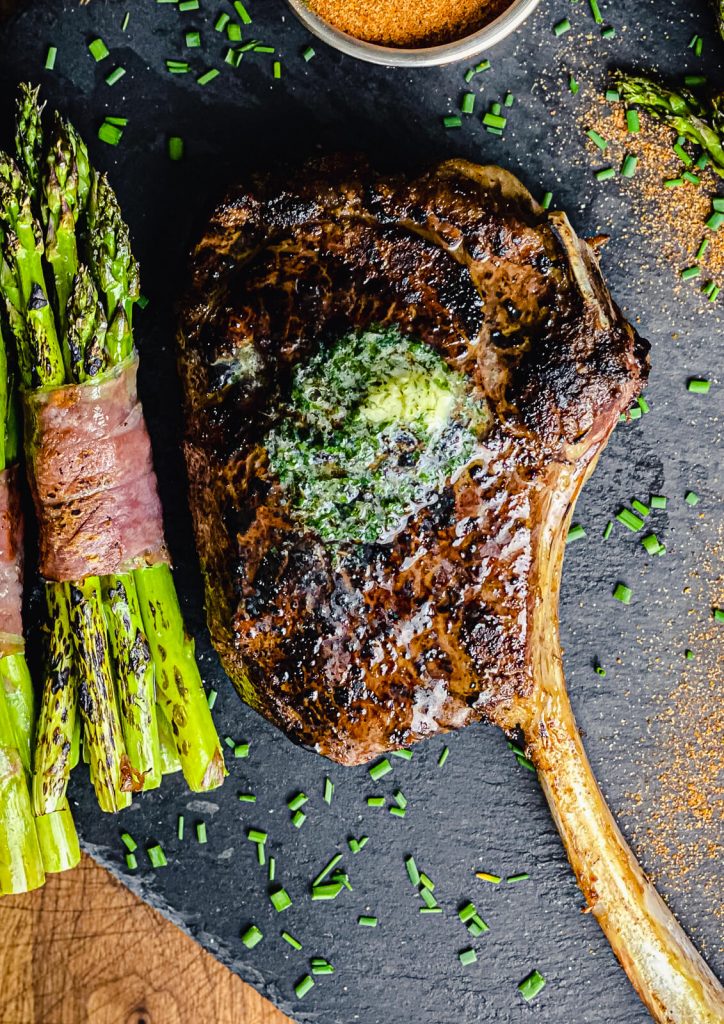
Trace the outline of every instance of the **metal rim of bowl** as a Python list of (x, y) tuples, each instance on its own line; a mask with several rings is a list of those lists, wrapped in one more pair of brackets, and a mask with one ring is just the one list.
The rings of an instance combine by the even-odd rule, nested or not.
[(508, 8), (497, 17), (477, 31), (461, 39), (433, 46), (417, 48), (401, 48), (385, 46), (364, 41), (335, 28), (310, 9), (305, 0), (288, 0), (289, 6), (310, 32), (330, 46), (348, 55), (367, 62), (389, 66), (418, 67), (440, 65), (471, 58), (492, 47), (517, 29), (538, 5), (539, 0), (512, 0)]

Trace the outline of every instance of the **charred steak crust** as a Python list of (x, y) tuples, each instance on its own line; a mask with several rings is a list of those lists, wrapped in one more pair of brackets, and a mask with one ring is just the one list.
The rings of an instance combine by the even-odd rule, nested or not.
[[(214, 644), (243, 698), (295, 740), (343, 763), (356, 763), (434, 732), (485, 719), (513, 727), (518, 702), (532, 696), (530, 617), (541, 581), (536, 567), (541, 524), (556, 502), (563, 519), (612, 428), (646, 381), (648, 346), (627, 323), (607, 293), (592, 248), (577, 239), (563, 213), (546, 214), (512, 174), (453, 159), (416, 178), (380, 176), (356, 162), (336, 158), (315, 162), (283, 180), (263, 176), (219, 205), (192, 256), (190, 287), (184, 300), (179, 337), (186, 406), (186, 453), (197, 542), (206, 582), (207, 611)], [(451, 367), (467, 376), (474, 394), (489, 403), (495, 421), (474, 462), (388, 544), (350, 545), (341, 561), (294, 520), (261, 441), (276, 421), (295, 365), (350, 331), (392, 324), (434, 348)]]

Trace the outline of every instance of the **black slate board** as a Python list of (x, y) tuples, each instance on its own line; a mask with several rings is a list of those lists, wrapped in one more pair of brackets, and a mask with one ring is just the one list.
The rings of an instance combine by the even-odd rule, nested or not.
[[(406, 72), (359, 64), (314, 43), (318, 54), (307, 64), (300, 53), (311, 42), (281, 0), (249, 0), (255, 36), (278, 47), (284, 76), (273, 82), (270, 57), (246, 57), (237, 72), (223, 65), (224, 41), (211, 27), (225, 0), (201, 0), (203, 11), (186, 14), (151, 0), (95, 1), (86, 9), (52, 0), (33, 0), (0, 34), (0, 123), (7, 141), (13, 86), (31, 76), (90, 139), (94, 160), (110, 171), (134, 234), (151, 305), (139, 318), (142, 393), (152, 435), (180, 591), (206, 682), (220, 691), (215, 713), (221, 734), (252, 742), (249, 760), (229, 760), (230, 776), (222, 791), (192, 799), (177, 776), (115, 819), (100, 815), (80, 770), (71, 793), (85, 849), (294, 1018), (324, 1024), (461, 1024), (480, 1020), (556, 1024), (634, 1024), (648, 1019), (590, 915), (581, 915), (582, 902), (534, 775), (517, 765), (499, 732), (481, 726), (418, 747), (410, 764), (394, 759), (394, 774), (374, 785), (365, 769), (343, 770), (297, 748), (238, 701), (208, 642), (186, 501), (173, 344), (173, 304), (182, 280), (184, 257), (220, 187), (250, 167), (292, 159), (317, 149), (358, 148), (387, 166), (423, 163), (455, 154), (509, 166), (539, 196), (549, 187), (581, 232), (614, 234), (602, 260), (616, 297), (653, 343), (652, 414), (617, 431), (575, 515), (589, 534), (567, 554), (561, 613), (569, 687), (595, 771), (614, 810), (630, 812), (639, 772), (659, 772), (667, 753), (654, 748), (647, 724), (677, 683), (690, 631), (709, 617), (710, 608), (699, 605), (692, 616), (682, 587), (702, 545), (712, 541), (721, 511), (721, 403), (717, 389), (704, 399), (686, 394), (687, 377), (712, 374), (721, 362), (720, 307), (705, 306), (695, 286), (674, 298), (674, 271), (657, 267), (651, 245), (633, 226), (626, 183), (596, 184), (575, 117), (577, 103), (602, 87), (607, 67), (616, 64), (700, 71), (721, 82), (721, 50), (705, 3), (674, 0), (618, 0), (600, 5), (618, 29), (616, 39), (604, 41), (585, 4), (546, 0), (521, 31), (491, 52), (492, 69), (473, 83), (488, 103), (510, 89), (517, 98), (504, 139), (486, 135), (476, 118), (459, 131), (444, 131), (440, 117), (455, 110), (463, 88), (462, 66)], [(649, 559), (633, 536), (618, 529), (604, 547), (601, 530), (620, 503), (652, 492), (670, 495), (669, 510), (657, 514), (655, 529), (669, 549), (665, 558)], [(715, 949), (719, 927), (708, 898), (681, 886), (674, 872), (644, 844), (639, 853), (662, 876), (664, 892), (696, 940)], [(372, 837), (360, 856), (344, 855), (355, 888), (331, 905), (310, 903), (307, 884), (350, 835)], [(280, 916), (270, 908), (265, 877), (244, 834), (248, 826), (263, 828), (294, 906)], [(195, 70), (219, 65), (223, 74), (205, 89), (164, 72), (163, 58), (181, 56), (185, 28), (203, 28), (204, 47), (190, 57)], [(437, 883), (444, 916), (421, 917), (402, 862), (409, 852)], [(143, 854), (136, 874), (126, 872), (119, 833), (127, 828), (141, 844), (162, 841), (170, 860), (167, 870), (151, 871)], [(471, 897), (492, 929), (474, 943), (480, 959), (462, 969), (456, 953), (470, 944), (454, 910)], [(401, 787), (410, 801), (405, 821), (366, 807), (366, 795)], [(337, 969), (297, 1002), (292, 989), (314, 955), (327, 956)], [(130, 117), (123, 143), (114, 151), (94, 138), (104, 114)], [(549, 985), (530, 1007), (516, 993), (516, 984), (536, 966)], [(284, 801), (301, 788), (310, 795), (308, 821), (296, 832)], [(474, 880), (474, 869), (506, 874), (528, 870), (530, 881), (496, 888)], [(635, 599), (627, 611), (609, 596), (618, 579), (631, 583)], [(165, 156), (168, 135), (185, 138), (186, 159), (174, 165)], [(238, 935), (255, 921), (266, 939), (249, 953)], [(85, 45), (100, 35), (113, 54), (98, 66)], [(686, 45), (694, 31), (705, 36), (705, 60), (697, 62)], [(304, 952), (294, 952), (278, 936), (284, 927), (304, 941)], [(200, 847), (192, 835), (196, 820), (208, 822), (209, 844)], [(566, 15), (575, 26), (569, 35), (556, 39), (551, 26)], [(59, 47), (55, 72), (42, 72), (47, 45)], [(687, 487), (702, 495), (697, 516), (681, 500)], [(320, 799), (325, 775), (337, 787), (331, 809)], [(110, 89), (103, 78), (118, 63), (129, 73)], [(361, 912), (380, 916), (377, 930), (356, 927)], [(175, 837), (177, 814), (185, 813), (188, 835), (182, 844)], [(576, 99), (565, 88), (569, 71), (583, 84)], [(258, 794), (255, 807), (236, 801), (242, 790)], [(609, 667), (604, 680), (592, 671), (596, 655)], [(451, 750), (444, 769), (436, 764), (445, 741)], [(124, 11), (130, 11), (129, 29), (120, 32)], [(724, 961), (709, 952), (715, 970)]]

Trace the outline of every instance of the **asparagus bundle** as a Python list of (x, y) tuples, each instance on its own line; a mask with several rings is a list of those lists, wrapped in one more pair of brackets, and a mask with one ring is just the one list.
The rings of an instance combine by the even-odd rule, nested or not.
[[(149, 443), (135, 389), (137, 359), (132, 332), (132, 309), (139, 296), (138, 269), (115, 194), (107, 180), (91, 167), (85, 145), (68, 122), (55, 114), (47, 143), (36, 90), (20, 88), (15, 159), (0, 154), (0, 221), (5, 227), (3, 254), (6, 269), (0, 287), (15, 342), (25, 395), (25, 445), (40, 531), (41, 569), (45, 576), (50, 635), (48, 661), (35, 747), (33, 802), (36, 815), (52, 814), (64, 805), (68, 780), (75, 758), (78, 708), (91, 777), (100, 807), (109, 813), (128, 805), (132, 793), (159, 786), (164, 766), (179, 764), (191, 789), (202, 792), (220, 785), (225, 774), (222, 750), (210, 716), (190, 639), (186, 633), (165, 549)], [(160, 749), (159, 715), (169, 726), (175, 751)], [(142, 544), (145, 529), (155, 543)]]

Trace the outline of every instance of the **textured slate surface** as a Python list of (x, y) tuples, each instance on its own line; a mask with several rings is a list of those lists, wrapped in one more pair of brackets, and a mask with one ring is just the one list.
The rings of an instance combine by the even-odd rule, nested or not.
[[(721, 80), (720, 51), (705, 3), (673, 0), (621, 0), (600, 5), (619, 29), (615, 40), (603, 41), (585, 5), (545, 0), (523, 30), (490, 54), (494, 67), (473, 85), (489, 102), (510, 89), (518, 98), (504, 139), (485, 134), (476, 119), (459, 132), (443, 131), (440, 116), (454, 110), (463, 87), (461, 66), (408, 73), (360, 65), (321, 47), (308, 65), (299, 56), (309, 41), (281, 0), (249, 0), (256, 36), (279, 47), (284, 67), (282, 81), (272, 82), (269, 57), (246, 57), (237, 72), (223, 66), (224, 41), (211, 28), (220, 3), (188, 15), (150, 0), (101, 1), (81, 10), (54, 0), (36, 0), (0, 34), (0, 119), (7, 134), (12, 88), (31, 75), (92, 140), (104, 113), (130, 117), (124, 140), (116, 152), (93, 141), (93, 156), (112, 175), (134, 234), (151, 305), (139, 318), (142, 392), (153, 438), (181, 597), (197, 641), (205, 681), (220, 690), (215, 715), (222, 734), (252, 742), (250, 759), (231, 762), (227, 786), (207, 799), (191, 799), (177, 776), (115, 819), (99, 815), (81, 771), (72, 788), (83, 844), (105, 865), (299, 1021), (419, 1024), (538, 1020), (547, 1024), (637, 1024), (648, 1019), (579, 895), (534, 776), (516, 764), (500, 733), (480, 726), (449, 738), (450, 758), (442, 771), (436, 766), (443, 740), (427, 742), (380, 784), (372, 784), (365, 769), (342, 770), (293, 745), (240, 703), (208, 644), (185, 495), (173, 346), (173, 304), (182, 276), (184, 256), (221, 184), (256, 166), (322, 148), (362, 148), (383, 166), (424, 162), (455, 154), (507, 164), (537, 195), (550, 188), (581, 232), (614, 234), (602, 261), (618, 300), (653, 342), (652, 415), (617, 431), (575, 515), (590, 535), (567, 554), (561, 613), (568, 683), (595, 771), (614, 810), (631, 812), (638, 771), (659, 772), (667, 753), (653, 747), (645, 725), (677, 683), (689, 631), (710, 613), (704, 606), (687, 615), (686, 574), (721, 518), (721, 402), (717, 390), (705, 399), (686, 395), (686, 379), (721, 366), (720, 313), (703, 304), (695, 287), (673, 295), (674, 272), (656, 267), (652, 243), (638, 233), (625, 185), (597, 186), (583, 152), (575, 100), (564, 87), (571, 70), (587, 89), (600, 88), (607, 66), (628, 64), (700, 70), (685, 45), (694, 31), (705, 35), (707, 72)], [(600, 531), (620, 503), (651, 492), (671, 495), (670, 510), (657, 514), (655, 530), (670, 550), (664, 559), (647, 559), (634, 536), (617, 530), (604, 547)], [(664, 873), (665, 893), (694, 937), (713, 951), (720, 929), (707, 898), (683, 887), (647, 844), (639, 850), (647, 866)], [(330, 905), (310, 903), (307, 884), (351, 834), (372, 837), (362, 855), (344, 857), (355, 888)], [(264, 828), (294, 907), (277, 916), (266, 901), (267, 882), (244, 835), (247, 826)], [(163, 72), (163, 58), (182, 56), (183, 28), (203, 28), (204, 49), (191, 58), (195, 69), (220, 65), (223, 75), (204, 89)], [(143, 844), (161, 840), (170, 858), (167, 870), (127, 875), (118, 834), (126, 828)], [(437, 883), (444, 916), (421, 917), (402, 862), (409, 852)], [(455, 954), (470, 943), (454, 909), (472, 897), (492, 930), (474, 943), (480, 960), (462, 969)], [(298, 1003), (292, 989), (313, 955), (328, 956), (338, 970)], [(405, 821), (366, 807), (366, 795), (400, 786), (411, 801)], [(299, 833), (292, 828), (284, 801), (300, 788), (311, 795), (308, 820)], [(528, 870), (532, 879), (514, 886), (488, 887), (472, 878), (473, 869), (509, 873)], [(549, 984), (532, 1006), (522, 1003), (515, 985), (536, 966)], [(175, 166), (164, 155), (170, 134), (186, 138), (187, 159)], [(627, 611), (609, 597), (619, 578), (634, 586), (634, 602)], [(251, 921), (263, 928), (265, 941), (249, 953), (238, 938)], [(100, 34), (113, 54), (97, 67), (84, 46)], [(704, 517), (694, 516), (681, 499), (688, 487), (700, 492)], [(284, 927), (304, 941), (304, 952), (295, 954), (278, 936)], [(208, 821), (209, 843), (200, 847), (190, 835), (197, 820)], [(60, 49), (54, 74), (41, 71), (49, 42)], [(111, 90), (102, 80), (116, 63), (129, 71)], [(550, 27), (567, 14), (574, 32), (556, 40)], [(320, 799), (325, 775), (337, 786), (331, 810)], [(356, 927), (360, 912), (379, 915), (377, 930)], [(181, 845), (174, 833), (179, 812), (186, 814), (187, 837)], [(604, 680), (592, 671), (597, 655), (610, 668)], [(237, 802), (241, 790), (258, 794), (255, 807)], [(127, 34), (119, 30), (124, 11), (132, 14)]]

